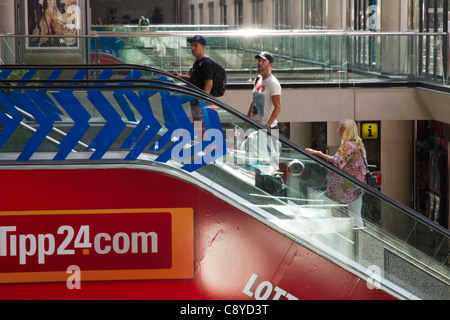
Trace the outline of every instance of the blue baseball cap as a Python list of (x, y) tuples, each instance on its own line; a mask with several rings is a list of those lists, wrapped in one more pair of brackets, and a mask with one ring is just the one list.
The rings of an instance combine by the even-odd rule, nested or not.
[(187, 42), (190, 43), (194, 41), (200, 43), (202, 45), (206, 46), (207, 42), (205, 38), (204, 37), (200, 35), (197, 35), (192, 38), (188, 39)]

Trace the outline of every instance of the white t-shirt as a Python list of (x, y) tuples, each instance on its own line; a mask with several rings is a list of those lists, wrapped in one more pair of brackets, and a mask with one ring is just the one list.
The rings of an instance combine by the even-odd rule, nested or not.
[[(281, 95), (281, 86), (279, 82), (275, 76), (272, 75), (265, 80), (264, 81), (260, 75), (255, 82), (253, 93), (253, 105), (251, 117), (265, 126), (267, 124), (273, 112), (274, 108), (272, 97), (276, 95)], [(271, 126), (274, 127), (277, 125), (276, 119)]]

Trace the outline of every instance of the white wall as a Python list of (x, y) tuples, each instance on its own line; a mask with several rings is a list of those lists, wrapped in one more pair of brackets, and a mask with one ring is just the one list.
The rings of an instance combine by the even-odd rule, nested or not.
[[(339, 121), (346, 118), (354, 119), (359, 121), (410, 120), (436, 120), (450, 124), (450, 115), (446, 106), (450, 105), (450, 95), (423, 89), (409, 88), (336, 88), (324, 89), (320, 88), (296, 89), (284, 89), (282, 96), (283, 110), (279, 118), (283, 122), (308, 122)], [(221, 100), (240, 111), (246, 114), (251, 100), (251, 89), (229, 90)]]

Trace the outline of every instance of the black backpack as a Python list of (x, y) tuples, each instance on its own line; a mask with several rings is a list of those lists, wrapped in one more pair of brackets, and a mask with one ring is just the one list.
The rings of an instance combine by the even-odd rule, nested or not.
[(221, 65), (214, 61), (214, 60), (210, 59), (213, 65), (214, 78), (213, 79), (213, 86), (211, 91), (211, 95), (215, 97), (222, 97), (225, 93), (227, 85), (227, 75), (225, 70)]

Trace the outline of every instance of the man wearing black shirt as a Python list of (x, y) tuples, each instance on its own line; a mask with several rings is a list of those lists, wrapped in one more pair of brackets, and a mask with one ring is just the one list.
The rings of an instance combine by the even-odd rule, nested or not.
[(207, 43), (205, 38), (199, 35), (198, 35), (193, 38), (187, 40), (191, 45), (191, 53), (196, 59), (194, 64), (190, 71), (190, 75), (186, 76), (178, 73), (174, 73), (175, 75), (184, 79), (190, 82), (210, 95), (213, 85), (213, 78), (214, 76), (213, 65), (210, 59), (205, 56), (206, 45)]
[[(203, 36), (197, 35), (194, 37), (187, 40), (191, 45), (191, 53), (196, 59), (196, 60), (193, 66), (190, 70), (190, 75), (188, 76), (175, 72), (173, 74), (188, 81), (197, 87), (203, 90), (210, 95), (213, 86), (214, 72), (213, 65), (210, 59), (205, 56), (206, 44), (207, 44), (206, 40)], [(205, 132), (205, 125), (203, 121), (203, 117), (199, 101), (196, 99), (191, 102), (191, 109), (193, 121), (202, 122), (202, 136)]]

